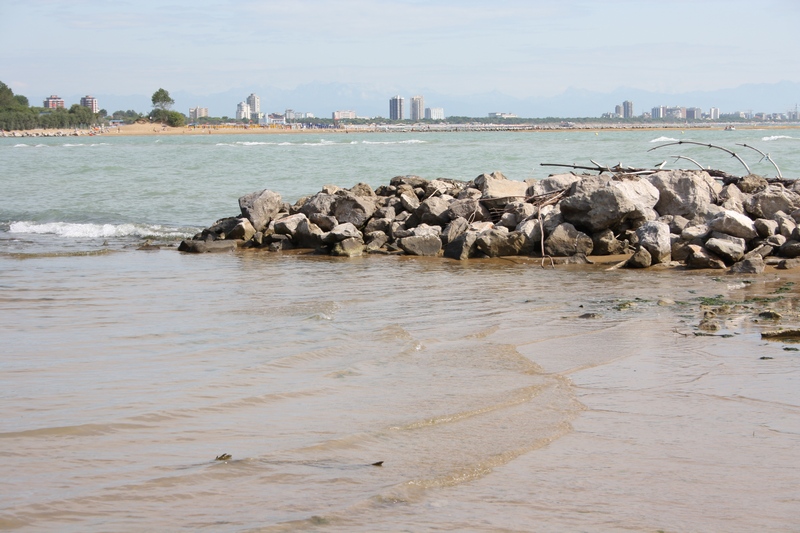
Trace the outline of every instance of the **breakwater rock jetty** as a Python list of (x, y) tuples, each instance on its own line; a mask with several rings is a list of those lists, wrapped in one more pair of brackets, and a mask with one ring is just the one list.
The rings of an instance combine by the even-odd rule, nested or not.
[(694, 268), (725, 269), (741, 273), (761, 273), (768, 263), (784, 269), (800, 265), (800, 182), (768, 180), (757, 175), (719, 179), (702, 170), (663, 170), (646, 173), (557, 174), (541, 180), (514, 181), (498, 172), (483, 174), (470, 181), (398, 176), (375, 189), (361, 182), (348, 190), (331, 185), (290, 205), (275, 191), (261, 190), (239, 198), (239, 215), (219, 220), (179, 246), (180, 251), (198, 253), (249, 248), (277, 252), (290, 249), (309, 249), (319, 253), (349, 257), (372, 253), (441, 256), (455, 260), (523, 255), (543, 258), (543, 263), (586, 262), (588, 256), (627, 254), (622, 267), (643, 268), (665, 264)]

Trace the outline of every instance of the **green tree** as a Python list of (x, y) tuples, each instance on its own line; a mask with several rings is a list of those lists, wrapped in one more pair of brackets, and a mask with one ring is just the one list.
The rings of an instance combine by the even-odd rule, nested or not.
[(163, 110), (169, 110), (174, 103), (175, 103), (166, 90), (160, 87), (156, 92), (154, 92), (151, 99), (154, 109)]
[(16, 107), (17, 102), (14, 97), (13, 91), (6, 85), (0, 81), (0, 108), (5, 108)]
[(17, 103), (20, 107), (25, 107), (25, 108), (29, 107), (29, 102), (28, 98), (22, 95), (16, 94), (18, 95), (14, 95), (14, 98)]

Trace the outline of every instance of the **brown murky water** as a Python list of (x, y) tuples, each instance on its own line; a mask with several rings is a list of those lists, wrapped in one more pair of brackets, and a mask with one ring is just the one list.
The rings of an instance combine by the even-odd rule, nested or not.
[[(542, 269), (536, 261), (472, 261), (468, 263), (383, 256), (344, 260), (302, 255), (257, 254), (190, 256), (164, 249), (158, 252), (119, 251), (100, 255), (1, 257), (0, 324), (3, 339), (0, 433), (0, 528), (36, 531), (293, 531), (793, 531), (800, 515), (800, 356), (791, 344), (762, 342), (758, 331), (774, 325), (756, 316), (763, 306), (781, 310), (784, 326), (796, 323), (794, 285), (775, 273), (751, 279), (672, 271), (607, 271), (599, 267)], [(745, 304), (717, 311), (723, 327), (712, 336), (696, 336), (703, 297), (719, 296)]]

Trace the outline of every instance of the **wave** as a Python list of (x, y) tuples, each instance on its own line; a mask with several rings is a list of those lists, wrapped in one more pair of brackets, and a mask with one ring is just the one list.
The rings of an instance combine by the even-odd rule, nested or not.
[(777, 135), (773, 136), (770, 136), (764, 137), (760, 140), (765, 141), (773, 141), (781, 139), (795, 139), (794, 137), (783, 135)]
[(657, 138), (650, 141), (648, 141), (652, 143), (663, 142), (676, 142), (679, 140), (677, 139), (664, 136), (662, 136)]
[(67, 143), (62, 145), (62, 146), (67, 147), (80, 147), (87, 146), (91, 147), (104, 146), (108, 146), (111, 144), (102, 142), (100, 143)]
[(408, 140), (398, 141), (362, 141), (362, 144), (373, 145), (383, 145), (404, 144), (424, 144), (428, 141), (413, 139)]
[(188, 238), (197, 233), (198, 229), (185, 227), (181, 228), (159, 225), (137, 224), (102, 224), (61, 222), (39, 223), (28, 221), (16, 221), (9, 224), (9, 233), (28, 234), (50, 234), (70, 238), (115, 238), (130, 237), (164, 239)]
[(32, 144), (20, 143), (14, 145), (14, 148), (41, 148), (48, 147), (48, 145), (44, 144)]

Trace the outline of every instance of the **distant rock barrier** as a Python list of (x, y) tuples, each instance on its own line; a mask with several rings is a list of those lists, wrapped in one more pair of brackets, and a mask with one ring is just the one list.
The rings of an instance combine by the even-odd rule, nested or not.
[(617, 173), (595, 175), (557, 174), (541, 180), (513, 181), (498, 172), (482, 174), (470, 182), (447, 179), (426, 179), (416, 176), (399, 176), (374, 190), (362, 182), (347, 190), (330, 185), (292, 205), (282, 201), (279, 193), (265, 189), (239, 198), (240, 215), (219, 220), (178, 247), (183, 252), (229, 251), (241, 248), (265, 249), (275, 252), (291, 249), (311, 249), (319, 253), (349, 257), (372, 253), (446, 257), (457, 261), (485, 257), (520, 256), (562, 258), (560, 262), (582, 262), (588, 256), (629, 254), (622, 267), (645, 268), (661, 264), (681, 264), (688, 268), (725, 269), (740, 273), (761, 273), (767, 264), (790, 269), (800, 262), (800, 184), (774, 183), (755, 175), (718, 182), (705, 171), (665, 170), (646, 175)]

